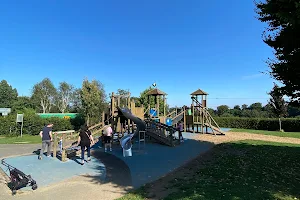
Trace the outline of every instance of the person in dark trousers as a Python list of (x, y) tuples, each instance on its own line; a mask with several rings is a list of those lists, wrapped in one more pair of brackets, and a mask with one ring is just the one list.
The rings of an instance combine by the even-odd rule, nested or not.
[(81, 164), (83, 165), (85, 160), (84, 159), (85, 149), (87, 149), (87, 157), (88, 157), (87, 161), (90, 161), (90, 146), (94, 144), (94, 141), (91, 133), (87, 125), (83, 125), (81, 128), (80, 133), (78, 138), (78, 142), (77, 144), (81, 146), (81, 157), (82, 161)]
[(49, 124), (45, 126), (44, 126), (42, 130), (43, 131), (40, 131), (39, 135), (41, 136), (42, 140), (42, 148), (40, 152), (40, 154), (38, 158), (41, 160), (46, 147), (47, 145), (47, 157), (50, 157), (51, 151), (52, 134), (52, 130), (53, 124)]
[(177, 129), (178, 129), (179, 137), (180, 142), (184, 142), (184, 139), (182, 135), (183, 129), (183, 124), (181, 120), (178, 124)]

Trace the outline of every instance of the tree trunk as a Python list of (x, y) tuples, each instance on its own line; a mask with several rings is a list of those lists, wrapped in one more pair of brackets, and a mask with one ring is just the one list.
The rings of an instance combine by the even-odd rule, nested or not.
[(281, 124), (281, 118), (279, 116), (279, 123), (280, 131), (282, 131)]
[(88, 114), (87, 116), (87, 122), (86, 123), (88, 127), (89, 125), (90, 118)]

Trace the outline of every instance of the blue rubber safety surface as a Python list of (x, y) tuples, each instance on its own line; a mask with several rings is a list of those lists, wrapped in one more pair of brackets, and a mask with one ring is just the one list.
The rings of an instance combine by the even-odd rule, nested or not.
[[(145, 184), (153, 181), (181, 166), (185, 163), (192, 159), (196, 157), (200, 154), (210, 149), (213, 145), (212, 143), (193, 140), (196, 134), (183, 132), (183, 137), (185, 138), (184, 142), (179, 145), (175, 147), (171, 147), (155, 143), (143, 143), (139, 144), (137, 141), (133, 144), (131, 157), (123, 157), (123, 153), (122, 148), (118, 145), (114, 145), (112, 153), (111, 151), (106, 152), (112, 154), (121, 159), (127, 164), (130, 169), (132, 180), (133, 187), (137, 188)], [(93, 148), (99, 148), (105, 150), (100, 146), (96, 146)], [(222, 129), (224, 132), (230, 129)], [(215, 136), (218, 137), (223, 137), (221, 136)]]
[[(99, 177), (100, 180), (104, 180), (106, 175), (106, 170), (104, 165), (98, 159), (91, 157), (91, 161), (82, 165), (78, 163), (82, 160), (80, 158), (63, 162), (56, 158), (43, 156), (43, 160), (38, 160), (38, 155), (30, 155), (26, 156), (11, 157), (6, 159), (5, 158), (5, 162), (20, 170), (26, 174), (31, 176), (37, 183), (38, 187), (41, 187), (56, 183), (73, 177), (78, 175), (82, 175), (93, 176)], [(0, 166), (7, 175), (9, 175), (9, 172), (5, 166), (1, 165)], [(25, 187), (27, 188), (22, 188), (25, 190), (32, 189), (29, 187)]]

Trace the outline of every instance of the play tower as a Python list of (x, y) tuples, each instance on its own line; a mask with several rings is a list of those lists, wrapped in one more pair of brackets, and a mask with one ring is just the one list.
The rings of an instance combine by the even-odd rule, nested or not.
[[(147, 111), (149, 112), (150, 118), (159, 122), (164, 123), (166, 122), (166, 93), (162, 91), (157, 88), (155, 88), (147, 93), (148, 102), (149, 102)], [(153, 108), (151, 108), (151, 98), (154, 98), (155, 103), (155, 107)], [(160, 99), (162, 99), (163, 103), (163, 111), (160, 111)]]
[(195, 132), (208, 133), (208, 128), (210, 128), (214, 134), (218, 133), (223, 135), (224, 133), (210, 114), (207, 109), (207, 95), (209, 94), (200, 89), (199, 89), (192, 93), (191, 94), (192, 103), (190, 109), (187, 109), (187, 114), (185, 111), (185, 130), (187, 131), (191, 129), (189, 128), (192, 128), (191, 132)]

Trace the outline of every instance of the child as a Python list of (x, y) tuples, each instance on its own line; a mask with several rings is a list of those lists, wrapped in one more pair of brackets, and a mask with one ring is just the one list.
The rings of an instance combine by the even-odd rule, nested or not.
[(61, 136), (59, 141), (59, 145), (60, 153), (62, 153), (63, 145), (62, 140), (62, 136)]
[(180, 141), (183, 142), (184, 142), (184, 139), (182, 135), (183, 129), (183, 125), (181, 121), (178, 123), (177, 129), (178, 129), (179, 136), (178, 136)]
[(110, 148), (110, 151), (112, 151), (111, 141), (112, 137), (112, 133), (113, 133), (111, 126), (107, 126), (104, 130), (103, 134), (104, 136), (104, 141), (105, 145), (104, 143), (105, 148), (105, 152), (107, 152), (107, 146), (111, 147)]

